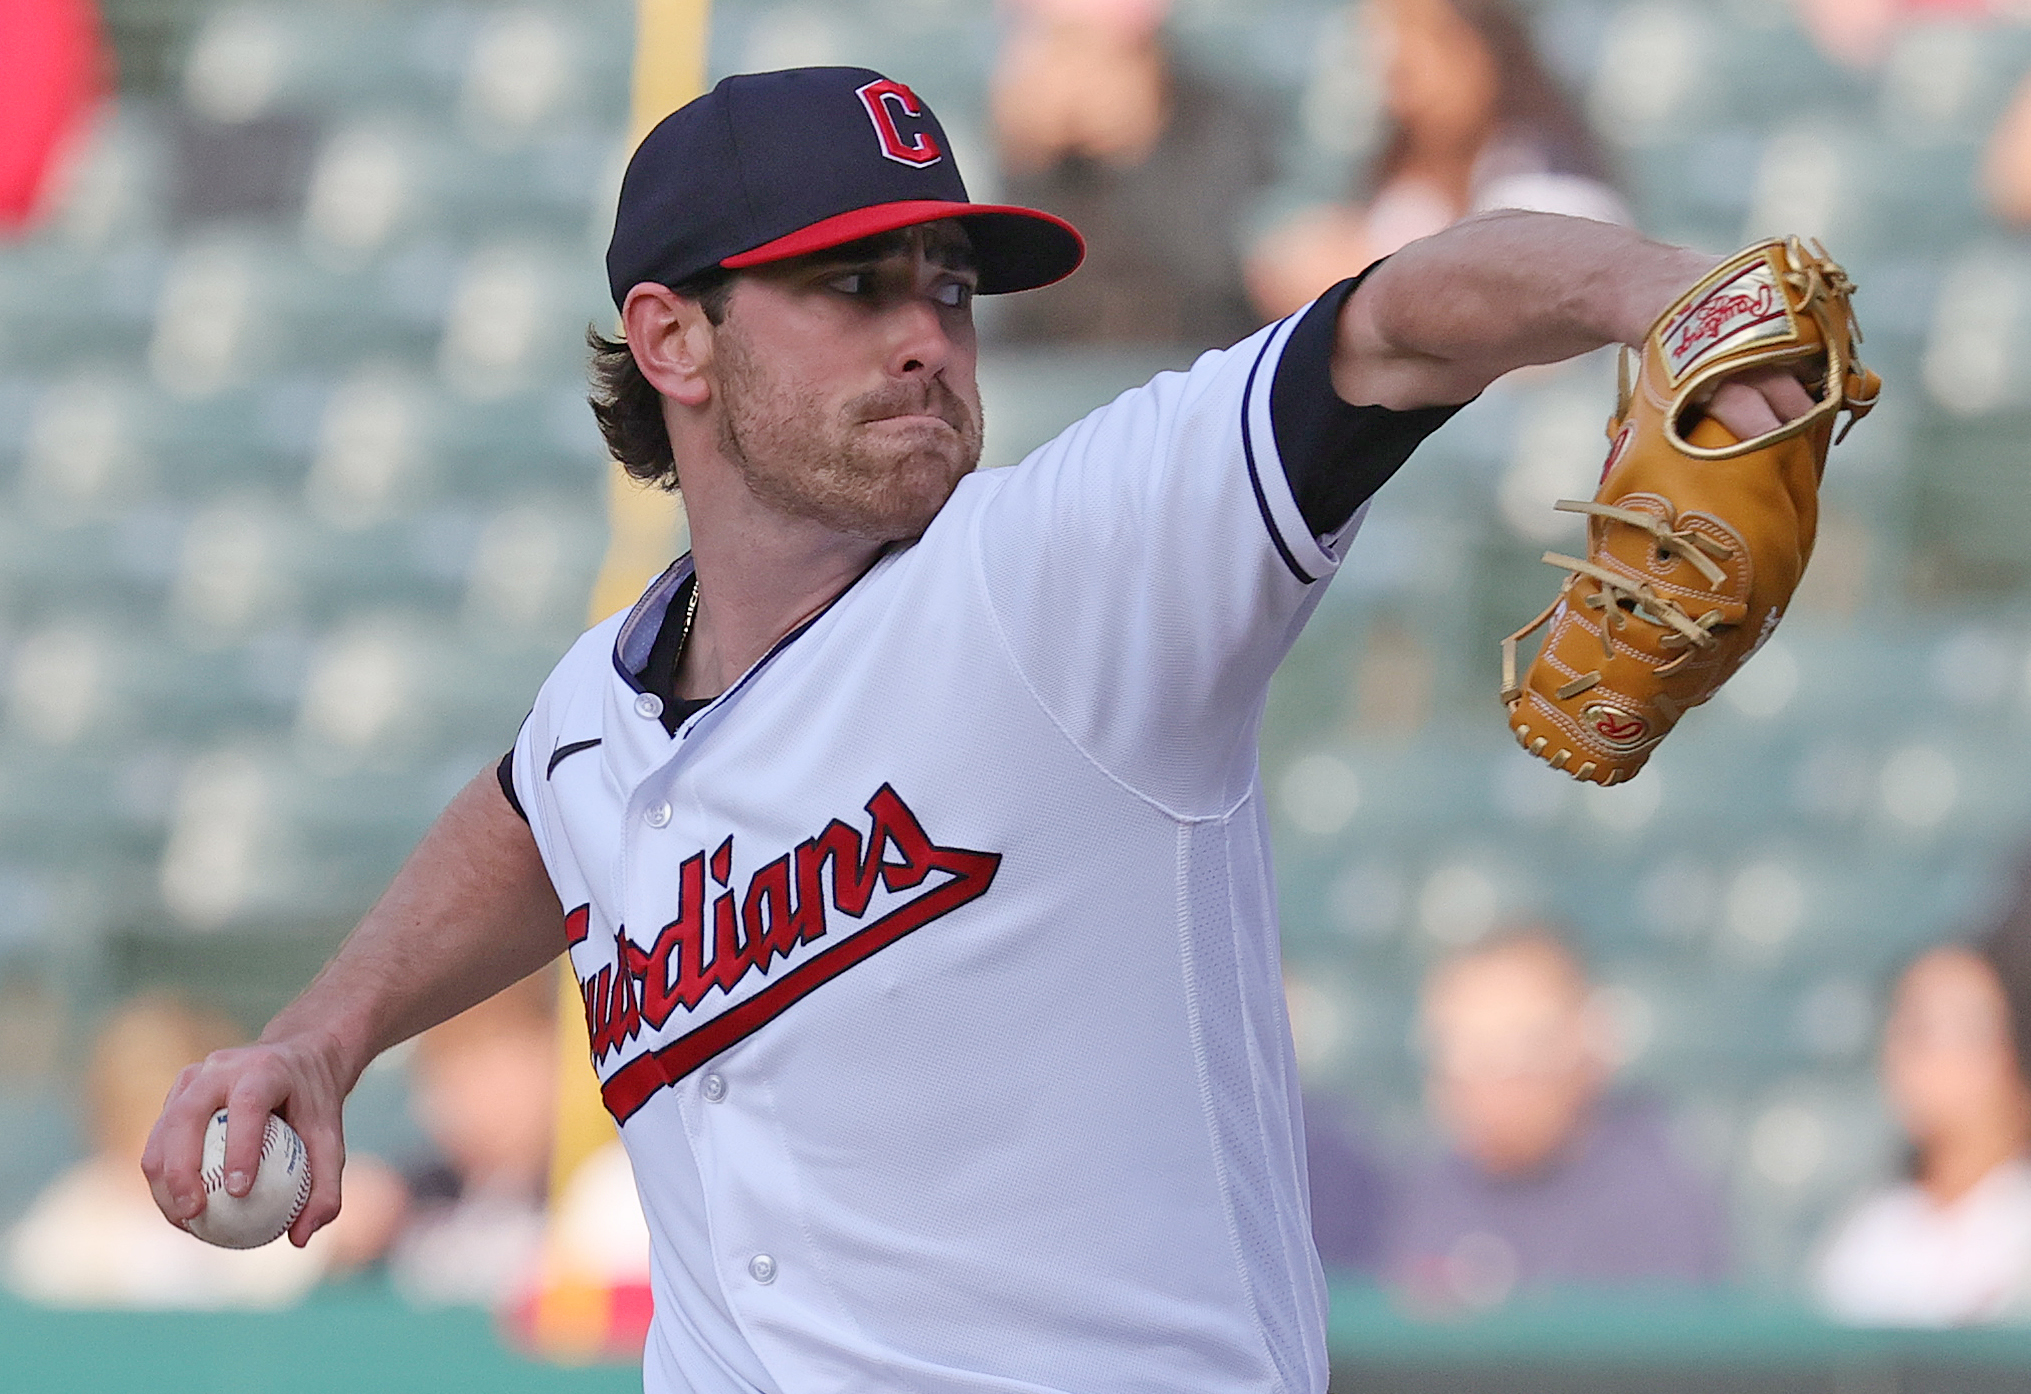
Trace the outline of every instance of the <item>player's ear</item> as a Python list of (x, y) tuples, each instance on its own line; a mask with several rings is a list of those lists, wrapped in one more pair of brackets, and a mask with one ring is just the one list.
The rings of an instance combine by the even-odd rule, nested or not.
[(645, 378), (664, 396), (686, 406), (703, 406), (711, 397), (710, 369), (713, 357), (712, 323), (699, 303), (658, 284), (644, 282), (633, 287), (622, 306), (624, 335)]

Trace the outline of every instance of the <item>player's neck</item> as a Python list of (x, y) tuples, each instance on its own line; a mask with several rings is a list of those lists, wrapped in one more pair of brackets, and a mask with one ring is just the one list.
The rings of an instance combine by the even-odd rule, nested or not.
[(724, 692), (786, 635), (824, 608), (869, 567), (882, 544), (839, 534), (807, 520), (787, 518), (754, 500), (746, 491), (705, 488), (687, 487), (686, 499), (699, 592), (698, 607), (677, 668), (675, 694), (680, 699), (710, 698)]

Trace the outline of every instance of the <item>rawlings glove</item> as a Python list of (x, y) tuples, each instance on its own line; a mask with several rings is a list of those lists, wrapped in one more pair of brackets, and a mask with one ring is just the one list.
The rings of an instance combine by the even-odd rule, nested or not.
[[(1818, 485), (1838, 413), (1849, 412), (1849, 427), (1873, 406), (1881, 383), (1852, 354), (1861, 337), (1849, 304), (1854, 285), (1818, 244), (1791, 238), (1752, 245), (1715, 268), (1666, 311), (1646, 334), (1633, 387), (1625, 349), (1617, 409), (1607, 426), (1611, 445), (1594, 500), (1557, 502), (1556, 508), (1588, 517), (1585, 558), (1546, 552), (1543, 560), (1570, 573), (1554, 604), (1503, 643), (1503, 699), (1511, 729), (1527, 751), (1578, 779), (1609, 786), (1632, 778), (1685, 711), (1706, 701), (1774, 631), (1801, 577), (1814, 542)], [(1769, 364), (1801, 364), (1815, 407), (1777, 429), (1742, 442), (1698, 406), (1726, 375)], [(1517, 642), (1548, 623), (1550, 628), (1527, 672), (1517, 677)]]

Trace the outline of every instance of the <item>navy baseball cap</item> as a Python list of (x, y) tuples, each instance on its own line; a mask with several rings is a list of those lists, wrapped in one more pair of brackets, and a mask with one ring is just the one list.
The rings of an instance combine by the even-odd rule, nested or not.
[(983, 293), (1015, 292), (1048, 284), (1070, 274), (1084, 257), (1084, 242), (1070, 223), (1035, 209), (971, 203), (944, 132), (930, 109), (905, 86), (868, 69), (816, 67), (730, 76), (659, 123), (638, 146), (624, 176), (606, 267), (616, 306), (642, 281), (671, 286), (714, 267), (739, 269), (796, 257), (892, 230), (950, 217), (961, 222), (973, 243)]

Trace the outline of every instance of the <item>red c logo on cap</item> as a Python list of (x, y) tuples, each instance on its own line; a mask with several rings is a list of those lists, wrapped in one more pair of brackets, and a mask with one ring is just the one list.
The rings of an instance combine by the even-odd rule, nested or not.
[(891, 79), (883, 78), (858, 88), (857, 93), (876, 131), (885, 157), (910, 166), (923, 167), (936, 163), (943, 157), (943, 152), (928, 131), (919, 130), (906, 142), (896, 124), (897, 113), (910, 118), (922, 118), (922, 105), (908, 87)]

